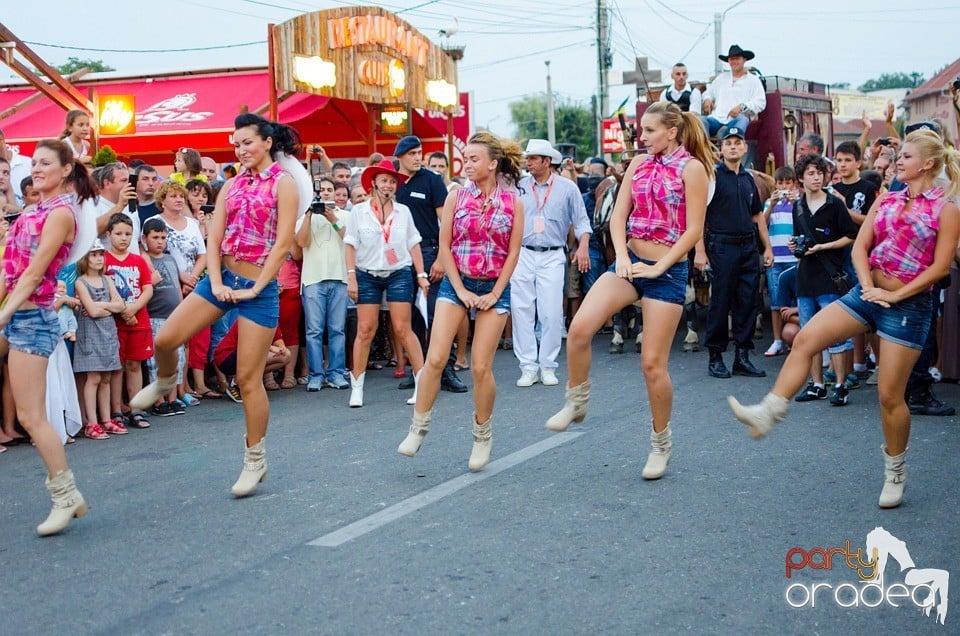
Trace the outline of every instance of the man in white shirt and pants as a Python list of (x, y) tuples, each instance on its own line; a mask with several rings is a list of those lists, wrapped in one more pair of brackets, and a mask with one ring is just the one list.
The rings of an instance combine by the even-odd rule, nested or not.
[(716, 136), (723, 127), (735, 127), (746, 132), (751, 118), (764, 110), (766, 105), (765, 91), (759, 77), (746, 69), (745, 63), (755, 57), (754, 52), (742, 49), (739, 45), (732, 45), (727, 55), (719, 55), (719, 59), (729, 64), (731, 70), (720, 73), (708, 87), (703, 96), (701, 120), (709, 137)]
[[(571, 256), (582, 273), (590, 268), (588, 244), (592, 231), (580, 191), (575, 183), (556, 174), (550, 164), (557, 152), (547, 140), (531, 139), (526, 148), (526, 166), (529, 173), (518, 185), (524, 208), (525, 225), (519, 262), (511, 279), (511, 306), (514, 349), (522, 374), (516, 385), (525, 388), (540, 380), (546, 387), (559, 384), (555, 372), (562, 339), (565, 260), (565, 248), (571, 225), (579, 242), (577, 250)], [(538, 319), (541, 325), (539, 349), (535, 333), (535, 323)]]

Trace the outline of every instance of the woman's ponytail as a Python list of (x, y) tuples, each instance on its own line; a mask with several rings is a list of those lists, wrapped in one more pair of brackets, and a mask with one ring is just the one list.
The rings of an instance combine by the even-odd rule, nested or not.
[(682, 112), (682, 124), (680, 132), (680, 140), (687, 151), (701, 162), (707, 172), (708, 179), (714, 179), (714, 168), (716, 161), (716, 152), (714, 147), (707, 136), (706, 132), (698, 116), (689, 112)]
[(72, 165), (72, 169), (66, 180), (68, 183), (72, 184), (78, 200), (80, 204), (87, 200), (92, 200), (97, 194), (97, 188), (92, 178), (85, 165), (79, 159), (74, 159)]

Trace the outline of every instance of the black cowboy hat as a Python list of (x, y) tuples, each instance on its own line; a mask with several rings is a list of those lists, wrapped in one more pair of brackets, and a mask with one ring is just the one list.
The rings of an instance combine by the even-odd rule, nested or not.
[(730, 47), (727, 55), (719, 55), (718, 58), (724, 62), (728, 62), (729, 57), (741, 56), (748, 61), (755, 58), (755, 52), (748, 50), (743, 50), (740, 46), (735, 44)]

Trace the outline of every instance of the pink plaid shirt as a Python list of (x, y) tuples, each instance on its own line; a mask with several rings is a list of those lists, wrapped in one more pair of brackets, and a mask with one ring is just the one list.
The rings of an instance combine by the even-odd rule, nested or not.
[[(4, 276), (8, 294), (13, 291), (19, 279), (33, 258), (39, 245), (40, 237), (50, 212), (59, 207), (65, 207), (71, 210), (76, 224), (78, 213), (78, 205), (73, 194), (62, 194), (41, 202), (31, 211), (21, 214), (9, 229), (3, 260)], [(72, 241), (62, 244), (44, 274), (43, 279), (27, 300), (43, 309), (53, 309), (56, 289), (56, 275), (65, 263), (73, 243)]]
[(277, 237), (277, 180), (286, 173), (282, 169), (278, 163), (274, 162), (265, 170), (257, 174), (245, 170), (236, 176), (227, 193), (226, 206), (226, 230), (221, 246), (221, 254), (231, 256), (238, 260), (252, 263), (260, 267), (264, 265)]
[(943, 188), (935, 186), (916, 197), (908, 213), (903, 216), (903, 209), (907, 201), (908, 189), (888, 193), (881, 199), (874, 222), (874, 245), (869, 261), (872, 268), (879, 269), (885, 276), (895, 278), (908, 284), (933, 263), (941, 212), (946, 201)]
[(682, 173), (692, 155), (681, 145), (673, 153), (661, 155), (648, 155), (637, 167), (632, 181), (633, 208), (628, 218), (627, 229), (628, 238), (642, 239), (670, 246), (676, 243), (680, 236), (686, 228), (686, 204)]
[(451, 248), (458, 271), (467, 276), (475, 278), (497, 278), (502, 271), (508, 255), (514, 218), (514, 193), (498, 188), (488, 200), (473, 182), (458, 190), (455, 212), (453, 216)]

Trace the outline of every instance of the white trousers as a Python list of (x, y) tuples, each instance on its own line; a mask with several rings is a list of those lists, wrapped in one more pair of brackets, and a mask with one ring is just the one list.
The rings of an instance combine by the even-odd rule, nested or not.
[[(521, 371), (556, 368), (562, 340), (565, 261), (565, 250), (538, 252), (521, 247), (519, 261), (511, 279), (511, 308), (513, 335), (513, 350), (518, 360)], [(539, 354), (535, 332), (535, 323), (538, 319), (541, 324)]]

